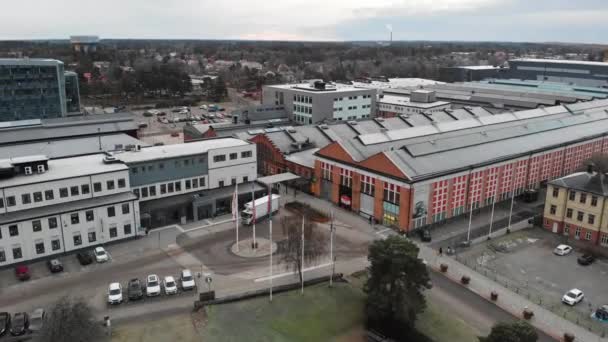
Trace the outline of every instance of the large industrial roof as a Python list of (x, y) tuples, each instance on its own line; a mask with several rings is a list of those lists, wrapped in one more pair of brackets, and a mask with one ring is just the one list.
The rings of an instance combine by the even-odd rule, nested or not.
[(123, 113), (111, 114), (69, 117), (65, 118), (5, 122), (0, 124), (0, 145), (36, 141), (56, 139), (59, 138), (124, 132), (137, 130), (138, 128), (131, 114)]
[(436, 107), (441, 106), (449, 105), (449, 102), (442, 101), (424, 102), (415, 102), (411, 101), (410, 97), (390, 95), (385, 95), (377, 100), (378, 104), (383, 104), (396, 105), (400, 106), (418, 108), (427, 109)]
[(63, 62), (54, 59), (32, 58), (0, 58), (0, 65), (18, 65), (37, 66), (35, 65), (42, 66), (52, 66), (63, 65)]
[[(385, 152), (411, 180), (419, 180), (428, 178), (438, 174), (456, 172), (460, 170), (491, 163), (540, 150), (551, 148), (563, 144), (594, 136), (600, 136), (608, 133), (608, 99), (588, 102), (494, 115), (448, 123), (430, 125), (358, 136), (356, 139), (339, 139), (339, 143), (351, 156), (355, 161), (362, 161), (378, 153)], [(483, 120), (492, 117), (491, 121)]]
[(128, 145), (138, 145), (147, 146), (147, 144), (124, 133), (96, 136), (92, 136), (69, 138), (63, 138), (55, 140), (29, 142), (12, 145), (4, 145), (0, 146), (0, 159), (19, 156), (34, 155), (45, 155), (52, 159), (99, 153), (103, 151), (112, 151), (124, 149)]
[(561, 64), (580, 65), (595, 66), (608, 67), (608, 63), (602, 62), (587, 61), (571, 60), (547, 59), (538, 59), (526, 58), (517, 59), (509, 60), (509, 63), (514, 62), (542, 63), (555, 64)]

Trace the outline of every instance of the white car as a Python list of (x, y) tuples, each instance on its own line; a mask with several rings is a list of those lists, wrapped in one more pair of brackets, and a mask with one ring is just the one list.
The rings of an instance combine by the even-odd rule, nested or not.
[(559, 244), (554, 250), (553, 253), (557, 255), (562, 256), (569, 254), (573, 249), (571, 246), (563, 244)]
[(196, 284), (191, 272), (189, 269), (183, 269), (181, 273), (180, 279), (181, 283), (181, 286), (183, 290), (191, 290), (195, 288)]
[(208, 109), (207, 105), (204, 104), (199, 107), (201, 110), (207, 110)]
[(152, 274), (147, 276), (146, 287), (146, 295), (149, 297), (153, 296), (157, 296), (161, 294), (161, 290), (160, 283), (159, 279), (157, 275)]
[(177, 294), (177, 284), (175, 280), (172, 276), (166, 276), (164, 279), (164, 286), (165, 294), (169, 295), (172, 294)]
[(108, 303), (111, 304), (118, 304), (122, 303), (123, 299), (122, 288), (120, 284), (121, 283), (111, 283), (108, 288)]
[(562, 302), (569, 305), (573, 306), (578, 303), (584, 298), (584, 294), (581, 290), (574, 288), (576, 289), (572, 289), (565, 294), (562, 298)]
[(109, 256), (103, 247), (99, 246), (94, 249), (94, 254), (97, 262), (100, 263), (106, 262), (109, 260)]

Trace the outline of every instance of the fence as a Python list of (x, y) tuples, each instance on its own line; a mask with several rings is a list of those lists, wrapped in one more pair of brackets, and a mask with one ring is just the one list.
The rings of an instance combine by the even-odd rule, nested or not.
[(602, 322), (595, 319), (591, 316), (595, 309), (591, 303), (583, 302), (578, 304), (578, 308), (582, 305), (587, 305), (585, 313), (573, 307), (568, 306), (561, 302), (561, 297), (550, 296), (543, 293), (541, 289), (536, 288), (528, 283), (522, 283), (506, 277), (493, 270), (479, 264), (476, 260), (472, 260), (455, 256), (458, 261), (479, 273), (532, 302), (578, 325), (599, 336), (604, 337), (608, 336), (608, 322)]

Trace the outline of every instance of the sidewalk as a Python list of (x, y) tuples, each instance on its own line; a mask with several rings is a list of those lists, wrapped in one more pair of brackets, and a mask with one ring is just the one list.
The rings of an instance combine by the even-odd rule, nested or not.
[(522, 317), (522, 310), (527, 307), (534, 312), (534, 316), (529, 322), (535, 327), (560, 341), (562, 340), (564, 333), (568, 332), (575, 335), (575, 341), (590, 342), (608, 341), (608, 339), (603, 338), (588, 331), (584, 328), (575, 324), (532, 302), (462, 264), (450, 257), (445, 256), (439, 257), (436, 251), (422, 244), (418, 244), (420, 251), (419, 256), (427, 261), (434, 269), (438, 270), (441, 263), (448, 265), (448, 269), (445, 275), (454, 281), (459, 282), (462, 276), (466, 275), (470, 277), (470, 281), (469, 285), (462, 285), (480, 296), (489, 300), (491, 291), (496, 291), (498, 295), (497, 305), (503, 309), (517, 317)]

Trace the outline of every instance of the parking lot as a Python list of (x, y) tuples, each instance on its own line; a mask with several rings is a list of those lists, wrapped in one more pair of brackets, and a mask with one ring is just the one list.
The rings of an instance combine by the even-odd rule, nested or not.
[[(569, 318), (574, 321), (589, 320), (587, 323), (599, 327), (598, 322), (593, 322), (589, 317), (594, 310), (603, 305), (608, 304), (608, 287), (602, 285), (608, 281), (608, 261), (604, 259), (597, 259), (591, 265), (582, 266), (577, 263), (577, 259), (583, 252), (575, 248), (573, 252), (564, 256), (558, 256), (553, 253), (553, 249), (558, 245), (565, 242), (562, 236), (556, 235), (539, 228), (531, 228), (477, 245), (466, 251), (459, 254), (457, 258), (478, 271), (487, 275), (504, 285), (561, 315)], [(579, 288), (585, 295), (583, 301), (571, 307), (561, 303), (562, 296), (572, 288)], [(606, 329), (608, 330), (608, 324), (604, 323)]]

